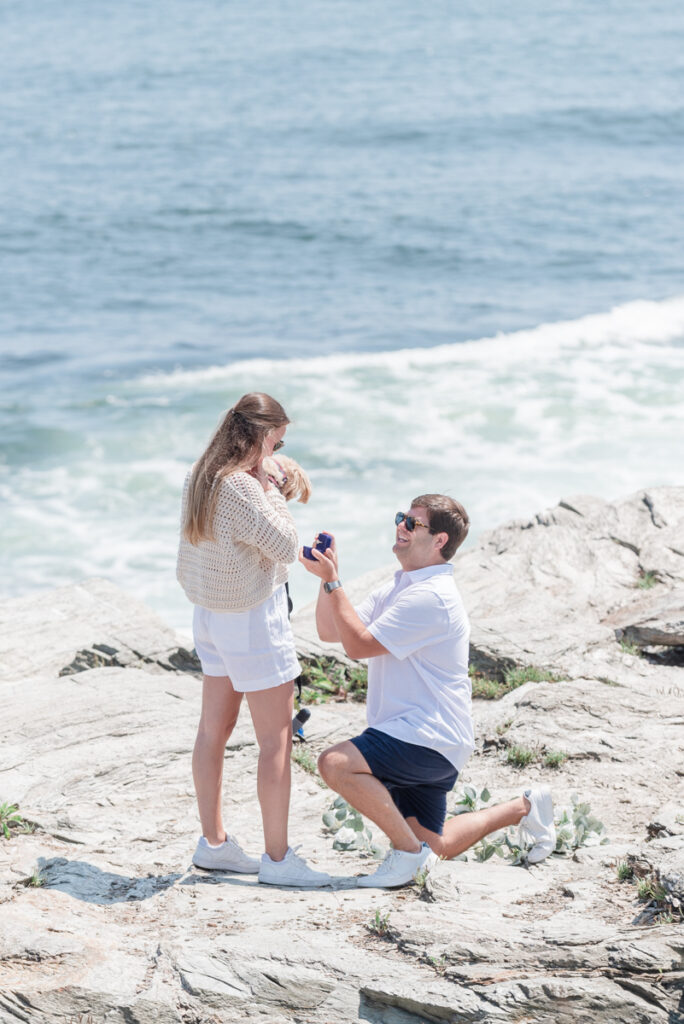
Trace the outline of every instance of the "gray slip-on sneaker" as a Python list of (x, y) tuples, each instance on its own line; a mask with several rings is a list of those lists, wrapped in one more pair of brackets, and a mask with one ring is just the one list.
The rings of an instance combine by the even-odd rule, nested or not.
[(357, 885), (363, 887), (390, 888), (405, 885), (413, 881), (417, 872), (424, 870), (430, 871), (438, 859), (427, 844), (423, 843), (420, 851), (414, 853), (392, 849), (388, 853), (383, 861), (373, 874), (357, 877)]
[(292, 848), (288, 848), (284, 858), (280, 861), (273, 861), (265, 852), (262, 856), (259, 871), (259, 882), (263, 884), (309, 888), (317, 888), (333, 884), (333, 879), (329, 874), (312, 869), (302, 857), (298, 856)]
[(255, 874), (259, 872), (260, 863), (258, 858), (252, 857), (245, 853), (235, 839), (228, 834), (225, 841), (218, 846), (211, 846), (202, 835), (199, 840), (193, 858), (193, 864), (198, 867), (210, 870), (219, 870), (238, 873)]

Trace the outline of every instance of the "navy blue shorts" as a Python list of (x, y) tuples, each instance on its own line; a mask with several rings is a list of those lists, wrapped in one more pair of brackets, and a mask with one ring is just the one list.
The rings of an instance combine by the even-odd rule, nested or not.
[(396, 806), (404, 818), (413, 817), (426, 829), (441, 835), (446, 815), (446, 795), (453, 788), (459, 773), (447, 758), (435, 750), (394, 738), (374, 728), (367, 728), (363, 733), (351, 740), (366, 760), (374, 777), (380, 780), (389, 791)]

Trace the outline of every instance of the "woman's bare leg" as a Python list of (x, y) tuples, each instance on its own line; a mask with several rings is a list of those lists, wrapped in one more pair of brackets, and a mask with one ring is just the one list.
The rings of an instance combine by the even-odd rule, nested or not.
[(266, 853), (275, 861), (283, 860), (288, 848), (288, 822), (290, 793), (293, 699), (294, 687), (291, 681), (280, 686), (265, 690), (246, 693), (259, 748), (257, 789), (262, 815)]
[(226, 833), (222, 822), (221, 793), (225, 747), (237, 721), (243, 694), (234, 691), (230, 678), (203, 676), (202, 710), (192, 760), (192, 770), (203, 834), (209, 844), (218, 845), (226, 839)]

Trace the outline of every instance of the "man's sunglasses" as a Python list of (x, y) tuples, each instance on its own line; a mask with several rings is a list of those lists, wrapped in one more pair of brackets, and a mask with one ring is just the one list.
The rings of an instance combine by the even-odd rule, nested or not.
[(406, 530), (412, 533), (418, 525), (419, 526), (427, 529), (431, 532), (429, 526), (416, 517), (398, 511), (395, 516), (395, 525), (399, 525), (404, 521)]

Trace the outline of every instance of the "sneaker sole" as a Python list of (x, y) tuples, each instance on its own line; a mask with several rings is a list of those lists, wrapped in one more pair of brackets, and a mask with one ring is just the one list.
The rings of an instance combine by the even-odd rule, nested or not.
[(310, 881), (306, 882), (284, 878), (272, 879), (265, 879), (260, 876), (257, 881), (261, 884), (265, 884), (283, 887), (298, 888), (322, 888), (334, 884), (332, 879), (326, 881), (314, 882)]
[(259, 866), (251, 867), (226, 866), (206, 863), (201, 863), (193, 857), (192, 862), (194, 866), (204, 870), (209, 870), (226, 872), (230, 873), (249, 874), (257, 875), (259, 870)]

